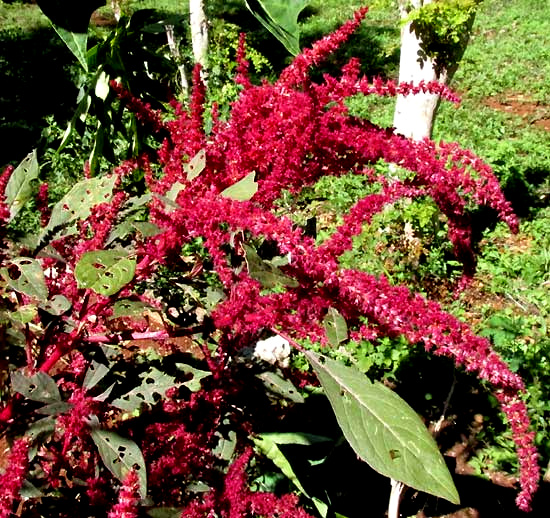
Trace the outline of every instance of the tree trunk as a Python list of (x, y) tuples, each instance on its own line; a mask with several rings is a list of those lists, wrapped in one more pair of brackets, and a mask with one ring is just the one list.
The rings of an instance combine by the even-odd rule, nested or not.
[[(397, 132), (405, 136), (416, 140), (420, 140), (426, 137), (430, 138), (432, 133), (434, 117), (439, 101), (439, 95), (421, 93), (416, 95), (398, 96), (395, 109), (393, 123)], [(399, 75), (399, 82), (411, 82), (416, 84), (423, 80), (427, 82), (436, 80), (447, 83), (447, 74), (445, 69), (438, 78), (432, 58), (427, 57), (421, 58), (421, 41), (412, 29), (410, 21), (401, 28), (401, 41)], [(408, 15), (407, 5), (411, 4), (415, 9), (432, 2), (432, 0), (414, 0), (410, 1), (400, 0), (399, 5), (402, 20)]]
[(204, 0), (189, 0), (190, 20), (192, 47), (195, 62), (201, 64), (203, 72), (202, 74), (203, 80), (206, 79), (207, 72), (208, 40), (208, 25), (204, 7)]

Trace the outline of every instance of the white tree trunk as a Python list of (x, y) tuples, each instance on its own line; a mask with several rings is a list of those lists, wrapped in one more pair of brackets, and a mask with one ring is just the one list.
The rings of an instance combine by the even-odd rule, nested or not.
[[(405, 136), (416, 140), (420, 140), (426, 137), (431, 137), (434, 119), (439, 100), (439, 95), (421, 93), (416, 95), (401, 96), (397, 97), (393, 123), (397, 132)], [(445, 69), (438, 78), (435, 70), (433, 60), (428, 57), (420, 61), (421, 41), (412, 30), (410, 22), (401, 27), (401, 44), (399, 72), (399, 82), (411, 82), (416, 84), (423, 80), (427, 82), (436, 80), (447, 83), (447, 73)], [(402, 20), (408, 13), (407, 5), (417, 8), (432, 2), (434, 0), (400, 0), (399, 7)]]
[(190, 20), (192, 47), (195, 62), (201, 64), (203, 71), (203, 81), (206, 77), (207, 73), (208, 39), (208, 25), (204, 7), (204, 0), (189, 0)]

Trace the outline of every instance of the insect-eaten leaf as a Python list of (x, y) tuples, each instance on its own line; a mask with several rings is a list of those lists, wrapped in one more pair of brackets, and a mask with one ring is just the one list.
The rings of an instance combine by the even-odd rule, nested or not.
[(181, 370), (185, 373), (191, 375), (191, 379), (183, 383), (184, 386), (188, 388), (192, 392), (198, 392), (201, 388), (201, 381), (202, 379), (211, 375), (211, 372), (197, 369), (187, 364), (181, 363), (176, 363), (176, 367)]
[(8, 284), (10, 288), (40, 302), (45, 302), (48, 296), (48, 292), (42, 267), (38, 260), (25, 257), (20, 257), (12, 260), (10, 266), (1, 270), (1, 274)]
[(131, 440), (120, 436), (116, 433), (112, 431), (100, 429), (94, 425), (92, 427), (91, 436), (105, 465), (109, 470), (118, 480), (122, 482), (130, 470), (135, 470), (138, 476), (140, 484), (140, 496), (145, 499), (147, 492), (147, 478), (145, 461), (142, 453), (137, 444)]
[(206, 153), (204, 149), (201, 149), (187, 164), (183, 164), (183, 168), (186, 173), (188, 182), (199, 176), (204, 169), (206, 165)]
[(222, 191), (220, 196), (238, 201), (248, 201), (255, 195), (258, 189), (258, 185), (255, 179), (255, 172), (251, 172), (239, 181)]
[(60, 316), (71, 308), (71, 303), (64, 295), (57, 294), (50, 299), (40, 305), (39, 308), (55, 316)]
[(85, 252), (75, 267), (74, 274), (80, 288), (88, 288), (104, 296), (110, 296), (116, 293), (133, 279), (136, 265), (136, 259), (130, 258), (127, 252), (120, 250), (98, 250), (96, 251)]
[(112, 193), (116, 178), (114, 174), (109, 176), (95, 177), (83, 180), (74, 185), (72, 189), (58, 202), (54, 205), (48, 225), (43, 229), (38, 239), (39, 243), (43, 241), (45, 237), (55, 232), (54, 236), (58, 238), (63, 236), (70, 235), (76, 232), (76, 225), (69, 225), (79, 220), (86, 219), (90, 214), (92, 208), (99, 203), (110, 202), (112, 198)]
[(446, 499), (455, 504), (459, 504), (459, 496), (450, 474), (434, 440), (414, 410), (399, 396), (381, 383), (373, 383), (356, 368), (346, 366), (332, 359), (306, 350), (306, 355), (317, 375), (335, 413), (338, 422), (345, 437), (359, 457), (380, 473), (415, 489)]
[(11, 382), (13, 390), (21, 394), (29, 400), (50, 404), (62, 401), (56, 382), (50, 376), (43, 372), (38, 372), (31, 376), (27, 376), (20, 371), (14, 371), (11, 376)]
[(153, 405), (163, 398), (166, 390), (179, 385), (175, 382), (175, 378), (164, 373), (153, 367), (147, 372), (141, 375), (143, 380), (140, 386), (136, 387), (127, 393), (113, 401), (112, 405), (128, 412), (141, 409), (142, 405)]

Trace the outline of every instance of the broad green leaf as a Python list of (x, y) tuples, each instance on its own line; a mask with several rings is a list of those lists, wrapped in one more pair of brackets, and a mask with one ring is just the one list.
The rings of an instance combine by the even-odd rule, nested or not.
[(25, 204), (33, 195), (32, 182), (38, 178), (39, 172), (39, 166), (37, 158), (37, 151), (35, 149), (25, 157), (12, 173), (5, 188), (5, 200), (10, 210), (9, 222), (14, 218)]
[(268, 261), (262, 260), (254, 249), (247, 245), (243, 245), (245, 252), (245, 258), (250, 276), (261, 283), (262, 287), (269, 289), (274, 288), (278, 286), (297, 287), (299, 283), (294, 279), (284, 274), (279, 268)]
[(19, 307), (16, 311), (12, 312), (9, 316), (11, 320), (18, 322), (22, 324), (27, 324), (33, 321), (35, 317), (36, 317), (38, 313), (38, 308), (34, 305), (30, 304), (28, 305), (24, 305)]
[(45, 302), (48, 296), (48, 290), (45, 281), (44, 273), (40, 262), (34, 259), (23, 257), (12, 259), (10, 268), (3, 268), (1, 271), (2, 276), (6, 281), (11, 289), (26, 295), (41, 302)]
[(288, 399), (296, 403), (303, 403), (304, 399), (292, 382), (271, 371), (267, 371), (256, 375), (264, 384), (267, 390), (278, 396)]
[(47, 235), (55, 231), (58, 231), (54, 237), (58, 238), (66, 235), (70, 235), (76, 232), (76, 226), (72, 225), (67, 229), (60, 231), (59, 227), (74, 223), (78, 220), (84, 220), (89, 216), (92, 208), (99, 203), (110, 202), (112, 198), (112, 193), (116, 178), (113, 174), (109, 176), (96, 177), (83, 180), (77, 183), (53, 208), (49, 223), (42, 232), (39, 237), (40, 242)]
[(49, 404), (62, 401), (56, 382), (50, 376), (43, 372), (38, 372), (31, 376), (26, 376), (20, 370), (12, 373), (11, 378), (11, 382), (13, 390), (21, 394), (28, 399)]
[(51, 22), (53, 27), (59, 36), (77, 59), (85, 71), (88, 72), (88, 65), (86, 57), (87, 47), (87, 32), (73, 32)]
[(137, 444), (131, 440), (120, 436), (114, 432), (100, 429), (92, 425), (91, 436), (105, 465), (118, 480), (123, 481), (129, 471), (133, 469), (136, 471), (140, 482), (140, 493), (142, 498), (145, 498), (147, 493), (147, 478), (145, 462), (143, 455)]
[[(309, 445), (315, 442), (309, 442), (305, 437), (309, 434), (271, 434), (265, 433), (253, 438), (253, 442), (258, 450), (275, 464), (281, 471), (296, 487), (302, 494), (311, 500), (319, 512), (322, 518), (326, 518), (328, 511), (328, 506), (318, 498), (308, 495), (292, 468), (288, 460), (277, 444), (300, 444)], [(313, 438), (318, 436), (311, 435), (308, 437)], [(284, 435), (289, 435), (285, 441)], [(302, 440), (303, 438), (304, 442), (292, 442)]]
[(184, 386), (188, 388), (192, 392), (198, 392), (201, 388), (201, 381), (202, 379), (211, 375), (211, 372), (197, 369), (187, 364), (181, 363), (176, 363), (176, 367), (181, 370), (185, 373), (192, 375), (191, 379), (183, 383)]
[(292, 468), (289, 462), (276, 443), (269, 436), (269, 434), (260, 434), (252, 439), (258, 451), (273, 462), (281, 471), (296, 487), (300, 492), (307, 496), (307, 493)]
[(337, 346), (348, 338), (348, 331), (346, 321), (338, 311), (331, 306), (328, 310), (327, 314), (323, 320), (323, 324), (329, 343), (333, 346)]
[(380, 473), (413, 488), (448, 500), (453, 503), (459, 503), (459, 497), (450, 474), (434, 440), (414, 410), (394, 392), (380, 383), (373, 383), (357, 369), (346, 366), (330, 358), (306, 351), (306, 355), (315, 371), (330, 402), (344, 435), (359, 457)]
[(83, 387), (87, 390), (89, 390), (96, 386), (105, 376), (110, 370), (110, 368), (104, 364), (98, 362), (92, 359), (92, 362), (88, 368), (86, 372), (85, 377), (83, 383)]
[(277, 445), (298, 445), (309, 446), (315, 444), (331, 442), (334, 441), (330, 438), (308, 433), (288, 432), (288, 433), (283, 432), (281, 433), (264, 433), (259, 436), (266, 439), (268, 439)]
[(71, 308), (71, 302), (64, 296), (59, 294), (44, 302), (38, 306), (45, 311), (55, 316), (60, 316)]
[(202, 149), (187, 163), (183, 165), (183, 168), (186, 173), (188, 182), (199, 176), (204, 169), (206, 165), (206, 156), (205, 151), (206, 150)]
[(245, 0), (245, 4), (250, 11), (267, 30), (280, 41), (291, 54), (295, 56), (300, 53), (300, 47), (299, 43), (300, 33), (300, 27), (298, 24), (298, 17), (300, 13), (308, 4), (310, 0)]
[(251, 199), (258, 190), (258, 185), (255, 179), (255, 172), (251, 172), (242, 179), (221, 192), (221, 196), (239, 201), (247, 201)]
[(141, 375), (143, 381), (140, 386), (136, 387), (127, 393), (113, 401), (112, 405), (129, 412), (139, 409), (145, 404), (153, 405), (163, 398), (167, 390), (178, 385), (175, 381), (175, 378), (164, 373), (153, 367), (146, 373)]
[(130, 258), (125, 251), (117, 250), (100, 250), (95, 251), (86, 252), (76, 264), (74, 274), (80, 288), (88, 288), (104, 296), (110, 296), (116, 293), (134, 278), (136, 262), (135, 258)]

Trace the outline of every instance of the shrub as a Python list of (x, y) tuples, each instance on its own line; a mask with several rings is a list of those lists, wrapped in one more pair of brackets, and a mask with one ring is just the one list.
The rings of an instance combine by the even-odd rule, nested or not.
[[(357, 60), (350, 60), (339, 79), (327, 76), (322, 84), (312, 83), (307, 73), (347, 39), (367, 12), (361, 9), (354, 19), (298, 56), (274, 84), (253, 85), (247, 77), (243, 38), (238, 53), (237, 82), (243, 88), (226, 122), (212, 113), (213, 125), (209, 134), (204, 131), (205, 93), (197, 67), (189, 110), (173, 102), (174, 116), (165, 118), (115, 83), (111, 84), (141, 123), (165, 138), (155, 162), (148, 154), (123, 164), (107, 176), (86, 178), (49, 210), (45, 205), (45, 187), (39, 192), (45, 224), (33, 243), (2, 242), (2, 308), (11, 380), (4, 383), (0, 421), (11, 437), (24, 437), (14, 444), (2, 487), (10, 490), (0, 501), (2, 515), (8, 515), (22, 485), (22, 471), (35, 486), (23, 508), (65, 516), (61, 502), (69, 498), (81, 513), (137, 516), (139, 499), (149, 495), (153, 506), (179, 507), (185, 517), (306, 516), (294, 494), (251, 491), (248, 480), (254, 455), (251, 436), (286, 412), (287, 405), (269, 403), (253, 368), (261, 364), (293, 402), (302, 398), (290, 381), (306, 386), (309, 378), (287, 366), (288, 343), (305, 352), (329, 395), (333, 361), (321, 359), (300, 345), (303, 341), (338, 344), (364, 339), (374, 342), (398, 336), (447, 357), (490, 383), (507, 417), (516, 443), (521, 473), (518, 507), (528, 509), (538, 481), (537, 456), (523, 398), (524, 385), (483, 339), (437, 305), (384, 278), (340, 266), (339, 257), (353, 246), (353, 237), (379, 212), (399, 199), (431, 197), (446, 219), (448, 236), (464, 269), (464, 283), (476, 268), (471, 245), (470, 210), (479, 204), (492, 208), (515, 232), (518, 223), (489, 168), (473, 154), (452, 143), (414, 142), (348, 114), (343, 100), (357, 93), (391, 95), (428, 90), (456, 100), (441, 84), (401, 85), (359, 77)], [(356, 202), (334, 233), (318, 245), (285, 216), (277, 215), (275, 203), (286, 189), (296, 194), (325, 176), (351, 173), (359, 175), (374, 189)], [(32, 190), (21, 171), (7, 170), (2, 177), (2, 222), (9, 222)], [(405, 179), (383, 177), (370, 168), (381, 159), (411, 171)], [(138, 169), (143, 174), (144, 194), (130, 197), (124, 189), (125, 179)], [(260, 360), (253, 354), (256, 344), (273, 335), (282, 337), (271, 359), (262, 348)], [(332, 405), (353, 405), (350, 393), (332, 392)], [(391, 449), (391, 462), (404, 453)], [(114, 478), (121, 482), (117, 499)], [(27, 458), (22, 452), (32, 443)]]

